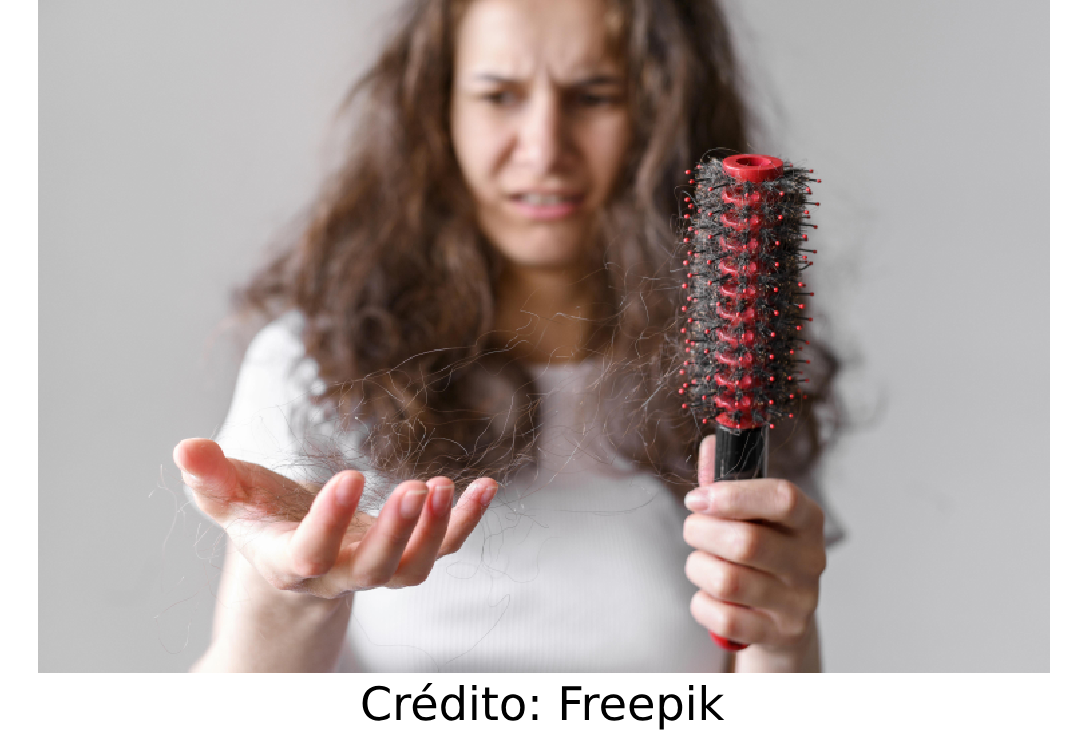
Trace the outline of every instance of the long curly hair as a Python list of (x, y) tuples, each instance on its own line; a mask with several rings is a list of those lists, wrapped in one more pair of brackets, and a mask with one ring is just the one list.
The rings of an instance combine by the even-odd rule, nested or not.
[[(269, 317), (291, 308), (304, 314), (303, 344), (327, 388), (313, 398), (366, 435), (361, 454), (374, 469), (397, 479), (442, 473), (455, 479), (480, 474), (503, 475), (531, 460), (538, 418), (533, 374), (495, 333), (495, 292), (504, 262), (475, 224), (473, 201), (454, 156), (449, 127), (455, 31), (468, 0), (412, 0), (374, 65), (352, 88), (345, 105), (359, 115), (348, 156), (316, 197), (303, 235), (269, 261), (238, 294), (237, 308)], [(747, 151), (747, 126), (729, 30), (717, 3), (685, 0), (616, 0), (610, 4), (608, 29), (625, 61), (632, 140), (619, 185), (598, 216), (600, 268), (585, 281), (594, 289), (592, 353), (605, 365), (594, 385), (608, 418), (602, 424), (615, 453), (657, 474), (680, 493), (692, 486), (700, 427), (681, 409), (676, 383), (680, 270), (671, 218), (677, 211), (676, 186), (687, 182), (684, 172), (710, 148)], [(773, 468), (791, 479), (810, 470), (830, 435), (818, 422), (817, 411), (829, 402), (838, 364), (830, 349), (814, 341), (808, 403), (792, 433), (775, 432)]]

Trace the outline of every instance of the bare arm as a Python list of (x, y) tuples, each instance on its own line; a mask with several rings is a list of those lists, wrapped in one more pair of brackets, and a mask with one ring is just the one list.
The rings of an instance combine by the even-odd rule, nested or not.
[(334, 668), (345, 637), (353, 601), (351, 593), (330, 600), (306, 594), (274, 589), (230, 543), (218, 594), (212, 642), (207, 652), (193, 667), (192, 671), (231, 672), (283, 671), (288, 672), (325, 672)]

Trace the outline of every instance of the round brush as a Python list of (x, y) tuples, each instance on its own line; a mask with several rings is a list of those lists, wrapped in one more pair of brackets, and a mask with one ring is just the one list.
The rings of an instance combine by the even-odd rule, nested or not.
[[(807, 228), (817, 228), (809, 222), (809, 197), (813, 171), (786, 164), (779, 158), (745, 153), (724, 158), (706, 157), (687, 181), (696, 188), (685, 197), (682, 247), (686, 272), (682, 324), (685, 352), (680, 393), (686, 397), (684, 405), (703, 427), (713, 425), (716, 437), (714, 481), (764, 478), (768, 459), (768, 430), (794, 417), (801, 399), (799, 365), (809, 361), (801, 359), (804, 323), (809, 321), (806, 302), (812, 293), (806, 291), (800, 273), (810, 265)], [(734, 652), (746, 646), (711, 633), (717, 644)]]

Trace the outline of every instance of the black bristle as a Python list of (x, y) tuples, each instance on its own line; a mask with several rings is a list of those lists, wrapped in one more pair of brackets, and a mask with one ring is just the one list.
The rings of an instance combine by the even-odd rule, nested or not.
[(785, 164), (781, 176), (765, 182), (746, 182), (725, 172), (721, 158), (707, 157), (694, 170), (695, 188), (686, 194), (682, 247), (688, 276), (685, 321), (686, 372), (682, 389), (693, 417), (737, 429), (759, 428), (792, 417), (787, 407), (798, 392), (798, 355), (805, 343), (801, 325), (809, 320), (802, 300), (813, 293), (799, 291), (802, 271), (812, 265), (803, 228), (814, 227), (808, 221), (810, 171)]

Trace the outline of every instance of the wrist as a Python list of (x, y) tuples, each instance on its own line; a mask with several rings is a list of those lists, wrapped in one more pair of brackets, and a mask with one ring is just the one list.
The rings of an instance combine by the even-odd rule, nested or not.
[(328, 671), (334, 669), (346, 634), (355, 594), (348, 593), (330, 600), (307, 594), (276, 589), (237, 552), (231, 551), (228, 555), (217, 598), (218, 606), (212, 645), (194, 669), (198, 671)]
[(756, 644), (736, 654), (735, 672), (821, 672), (820, 642), (815, 616), (811, 616), (805, 631), (799, 639), (788, 646), (777, 646)]

